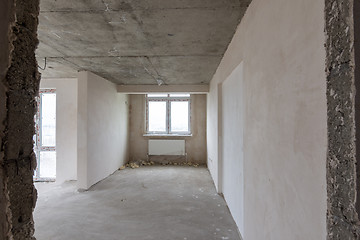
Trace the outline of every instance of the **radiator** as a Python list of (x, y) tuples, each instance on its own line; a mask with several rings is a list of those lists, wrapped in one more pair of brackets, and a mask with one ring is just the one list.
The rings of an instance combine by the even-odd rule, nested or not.
[(148, 155), (185, 155), (185, 140), (166, 140), (150, 139), (152, 140), (148, 140)]

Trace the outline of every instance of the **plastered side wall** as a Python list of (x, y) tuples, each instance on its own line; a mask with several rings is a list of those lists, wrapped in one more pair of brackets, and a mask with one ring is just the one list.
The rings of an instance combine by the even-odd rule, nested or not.
[(130, 150), (129, 161), (147, 160), (148, 142), (147, 144), (148, 139), (142, 136), (146, 132), (145, 127), (145, 96), (142, 94), (129, 94), (130, 114), (130, 121), (129, 128), (130, 126), (129, 140), (129, 146)]
[(219, 139), (221, 143), (221, 136), (219, 129), (220, 120), (219, 122), (218, 99), (219, 96), (217, 91), (219, 91), (217, 85), (220, 80), (212, 80), (210, 83), (210, 91), (207, 97), (207, 136), (206, 140), (207, 148), (207, 165), (213, 180), (216, 188), (218, 192), (222, 192), (221, 188), (219, 185), (219, 171), (218, 158), (219, 153), (218, 149)]
[(87, 189), (88, 175), (87, 173), (88, 169), (88, 150), (87, 152), (88, 144), (88, 136), (87, 138), (88, 132), (87, 128), (88, 126), (88, 87), (87, 72), (80, 72), (78, 75), (78, 87), (77, 102), (78, 108), (77, 106), (78, 111), (77, 118), (77, 184), (78, 188), (83, 189)]
[(61, 79), (41, 79), (40, 88), (56, 89), (56, 161), (56, 182), (61, 183), (65, 181), (77, 179), (77, 96), (78, 92), (77, 85), (77, 78), (67, 79), (63, 78)]
[(79, 81), (79, 93), (78, 98), (83, 98), (78, 100), (79, 104), (79, 120), (78, 129), (79, 133), (78, 144), (78, 165), (78, 187), (87, 189), (94, 184), (110, 175), (128, 160), (128, 117), (128, 95), (117, 93), (116, 85), (90, 72), (80, 72), (78, 77)]
[[(239, 26), (211, 82), (208, 100), (208, 165), (215, 182), (218, 183), (218, 143), (219, 139), (218, 118), (218, 84), (224, 81), (242, 61), (243, 65), (244, 136), (244, 229), (241, 233), (245, 240), (272, 239), (280, 240), (295, 239), (326, 239), (326, 209), (327, 205), (326, 180), (327, 119), (326, 110), (326, 97), (324, 13), (324, 2), (308, 0), (277, 0), (269, 1), (253, 0)], [(238, 187), (229, 183), (233, 189)], [(229, 137), (223, 134), (222, 139)], [(234, 125), (234, 132), (238, 128)]]
[(219, 162), (222, 166), (219, 171), (219, 175), (221, 180), (221, 190), (240, 232), (244, 233), (244, 150), (244, 112), (243, 89), (242, 85), (243, 81), (243, 64), (240, 64), (221, 85), (221, 99), (219, 99), (222, 111), (221, 111), (219, 120), (220, 122), (219, 126), (224, 137), (219, 146), (221, 154), (219, 156)]
[[(206, 163), (206, 95), (202, 94), (197, 94), (191, 95), (191, 123), (192, 137), (152, 137), (142, 136), (146, 133), (145, 116), (145, 95), (141, 94), (130, 94), (130, 161), (147, 160), (148, 144), (148, 139), (185, 139), (185, 150), (187, 154), (187, 161), (195, 163), (204, 164)], [(163, 161), (160, 158), (159, 161)]]

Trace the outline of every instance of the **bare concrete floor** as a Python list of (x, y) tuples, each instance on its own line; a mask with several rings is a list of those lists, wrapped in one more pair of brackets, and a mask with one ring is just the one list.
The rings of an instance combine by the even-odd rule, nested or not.
[(207, 168), (182, 167), (178, 166), (150, 166), (136, 169), (126, 169), (118, 172), (94, 186), (87, 192), (77, 192), (74, 181), (59, 185), (55, 183), (36, 183), (39, 195), (34, 215), (36, 231), (35, 235), (38, 240), (169, 240), (201, 240), (220, 239), (239, 240), (236, 226), (223, 199), (216, 192)]

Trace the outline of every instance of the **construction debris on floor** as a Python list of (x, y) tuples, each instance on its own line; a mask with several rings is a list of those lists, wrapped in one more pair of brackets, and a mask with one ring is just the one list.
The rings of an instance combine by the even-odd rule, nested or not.
[(123, 170), (126, 168), (131, 168), (133, 169), (138, 168), (141, 166), (145, 166), (160, 165), (167, 166), (165, 165), (183, 166), (188, 166), (197, 167), (201, 166), (197, 163), (187, 162), (178, 162), (180, 163), (174, 162), (170, 162), (156, 163), (152, 161), (138, 161), (134, 162), (130, 162), (120, 167), (119, 170)]

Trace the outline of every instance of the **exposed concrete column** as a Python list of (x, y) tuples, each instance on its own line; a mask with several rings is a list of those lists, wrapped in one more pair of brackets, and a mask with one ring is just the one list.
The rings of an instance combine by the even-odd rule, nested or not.
[(5, 192), (5, 175), (3, 166), (4, 158), (4, 149), (2, 148), (4, 140), (5, 120), (7, 114), (6, 111), (6, 103), (7, 95), (6, 97), (7, 85), (5, 79), (6, 74), (10, 64), (10, 51), (11, 53), (10, 34), (11, 26), (13, 23), (15, 18), (14, 5), (14, 1), (1, 1), (0, 4), (0, 67), (0, 147), (0, 191), (0, 239), (7, 239), (10, 228), (7, 212), (8, 202), (7, 195)]
[(326, 6), (325, 10), (326, 24), (325, 28), (326, 36), (326, 49), (327, 53), (326, 60), (327, 86), (328, 118), (328, 139), (327, 172), (328, 209), (327, 216), (328, 239), (359, 239), (360, 233), (358, 216), (355, 208), (356, 192), (356, 163), (355, 130), (355, 98), (354, 51), (353, 0), (326, 0)]
[[(360, 139), (360, 92), (360, 36), (360, 1), (354, 1), (354, 42), (355, 50), (354, 48), (355, 54), (355, 84), (357, 91), (355, 98), (355, 120), (356, 124), (355, 126), (357, 130), (356, 133), (356, 149), (357, 155), (356, 153), (357, 169), (357, 179), (356, 183), (357, 189), (359, 189), (360, 183)], [(357, 213), (360, 214), (360, 191), (357, 191), (356, 201), (356, 205)]]
[(33, 239), (34, 227), (32, 214), (36, 199), (36, 191), (33, 185), (32, 175), (37, 163), (33, 151), (34, 117), (36, 106), (34, 99), (38, 92), (40, 77), (37, 70), (37, 65), (35, 57), (35, 50), (38, 44), (37, 31), (39, 8), (39, 0), (29, 1), (23, 0), (9, 1), (1, 1), (0, 6), (0, 76), (0, 141), (1, 145), (0, 156), (0, 239)]

